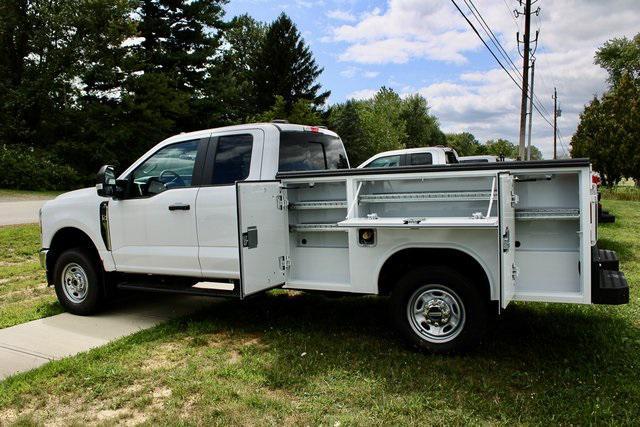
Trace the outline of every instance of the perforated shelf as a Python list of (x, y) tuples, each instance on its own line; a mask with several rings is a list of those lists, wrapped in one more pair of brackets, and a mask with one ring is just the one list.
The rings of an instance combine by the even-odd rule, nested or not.
[(529, 208), (527, 209), (516, 209), (516, 218), (520, 220), (556, 219), (577, 219), (580, 215), (579, 209), (575, 208)]

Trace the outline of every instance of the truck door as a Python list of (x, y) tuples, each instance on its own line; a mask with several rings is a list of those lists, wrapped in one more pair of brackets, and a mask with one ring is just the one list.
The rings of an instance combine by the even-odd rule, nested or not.
[(514, 193), (514, 189), (513, 176), (508, 173), (499, 173), (498, 178), (499, 218), (500, 230), (500, 254), (501, 276), (501, 307), (505, 308), (514, 297), (515, 291), (517, 272), (515, 261), (515, 206), (517, 199)]
[(288, 220), (286, 202), (279, 181), (244, 181), (236, 184), (240, 262), (240, 280), (242, 297), (267, 289), (276, 287), (285, 283), (288, 264)]

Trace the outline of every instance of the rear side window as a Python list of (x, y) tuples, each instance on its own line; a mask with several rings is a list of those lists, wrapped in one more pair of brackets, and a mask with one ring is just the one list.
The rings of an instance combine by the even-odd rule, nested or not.
[(445, 152), (446, 156), (446, 160), (447, 164), (458, 163), (459, 163), (458, 159), (457, 158), (453, 151), (447, 151)]
[(364, 167), (366, 168), (393, 167), (400, 166), (400, 155), (396, 155), (392, 156), (388, 156), (379, 158), (374, 160), (367, 165)]
[(337, 137), (320, 133), (310, 132), (292, 132), (280, 132), (279, 165), (279, 172), (337, 169), (345, 169), (349, 167), (345, 150), (342, 141)]
[(433, 164), (432, 155), (431, 153), (415, 153), (410, 155), (410, 164), (413, 165), (431, 165)]
[(217, 145), (213, 169), (213, 184), (231, 184), (245, 179), (249, 176), (253, 141), (252, 135), (230, 135), (219, 137)]

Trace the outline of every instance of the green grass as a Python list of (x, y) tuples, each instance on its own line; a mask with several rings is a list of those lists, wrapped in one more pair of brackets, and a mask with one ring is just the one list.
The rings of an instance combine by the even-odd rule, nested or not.
[(632, 185), (620, 185), (612, 188), (601, 187), (600, 191), (604, 199), (616, 200), (631, 201), (640, 201), (640, 188)]
[(54, 197), (62, 193), (59, 191), (32, 191), (24, 190), (4, 189), (0, 189), (0, 198), (16, 198), (20, 199), (39, 198), (47, 198)]
[(418, 354), (403, 348), (389, 324), (386, 300), (373, 298), (327, 299), (319, 296), (276, 293), (252, 300), (223, 302), (207, 312), (176, 320), (80, 355), (52, 363), (0, 383), (0, 418), (7, 422), (64, 424), (113, 423), (249, 425), (297, 425), (516, 424), (637, 424), (640, 414), (640, 202), (604, 201), (604, 206), (617, 216), (617, 223), (601, 226), (602, 243), (620, 252), (623, 268), (631, 284), (631, 304), (619, 307), (512, 303), (477, 350), (467, 355), (446, 357)]
[(63, 310), (55, 298), (54, 290), (46, 287), (45, 271), (40, 268), (37, 252), (38, 253), (40, 241), (38, 225), (0, 226), (0, 328), (2, 328), (59, 313)]

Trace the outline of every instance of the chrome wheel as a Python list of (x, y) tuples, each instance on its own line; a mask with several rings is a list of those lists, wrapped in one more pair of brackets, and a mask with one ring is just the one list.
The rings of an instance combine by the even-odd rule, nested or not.
[(86, 273), (82, 266), (76, 263), (69, 263), (64, 268), (62, 272), (62, 290), (69, 301), (78, 304), (82, 302), (86, 299), (88, 292), (89, 281)]
[(460, 298), (455, 292), (443, 285), (426, 285), (419, 288), (411, 295), (407, 309), (408, 320), (414, 332), (427, 341), (441, 343), (452, 340), (462, 331), (465, 321), (465, 310)]

